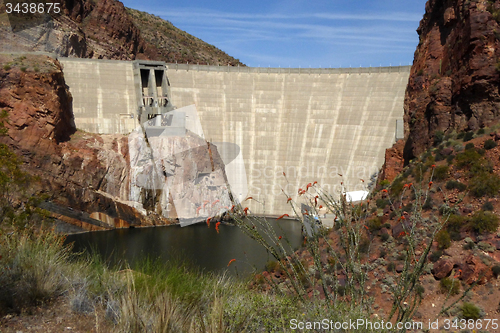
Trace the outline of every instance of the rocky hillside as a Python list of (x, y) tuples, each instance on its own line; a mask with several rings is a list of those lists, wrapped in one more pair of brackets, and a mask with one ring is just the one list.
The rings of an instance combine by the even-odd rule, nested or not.
[(159, 60), (170, 62), (190, 62), (203, 64), (207, 63), (223, 65), (242, 65), (238, 60), (231, 57), (222, 51), (176, 28), (170, 23), (152, 15), (125, 8), (121, 2), (114, 0), (102, 0), (98, 1), (88, 0), (62, 0), (61, 5), (63, 15), (58, 15), (51, 18), (41, 19), (16, 20), (12, 17), (8, 18), (10, 24), (0, 24), (0, 51), (37, 51), (52, 52), (62, 56), (89, 58), (126, 60), (140, 59)]
[(498, 90), (500, 79), (500, 1), (474, 0), (429, 0), (426, 5), (426, 12), (417, 31), (420, 37), (420, 41), (416, 51), (405, 99), (405, 107), (406, 144), (404, 150), (404, 163), (417, 156), (442, 138), (443, 134), (462, 131), (474, 131), (498, 122), (500, 114), (500, 96)]
[(239, 60), (234, 58), (212, 45), (208, 44), (197, 38), (177, 28), (170, 22), (164, 20), (157, 16), (136, 10), (128, 8), (126, 10), (135, 25), (139, 28), (142, 37), (148, 44), (153, 46), (158, 50), (156, 60), (160, 60), (168, 62), (193, 63), (217, 65), (244, 66)]

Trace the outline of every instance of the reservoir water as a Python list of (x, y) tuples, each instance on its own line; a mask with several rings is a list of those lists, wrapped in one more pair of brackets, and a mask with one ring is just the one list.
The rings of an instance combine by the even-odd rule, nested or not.
[[(95, 251), (102, 256), (104, 260), (112, 265), (121, 264), (127, 264), (134, 268), (147, 257), (164, 261), (175, 259), (184, 260), (205, 271), (222, 272), (226, 271), (233, 276), (246, 277), (255, 270), (262, 271), (269, 260), (276, 260), (259, 243), (248, 236), (237, 226), (221, 224), (217, 233), (213, 222), (209, 229), (204, 222), (186, 227), (175, 226), (125, 229), (119, 229), (68, 235), (66, 242), (74, 242), (74, 251)], [(298, 249), (302, 241), (301, 228), (301, 223), (294, 220), (277, 220), (268, 218), (269, 222), (278, 235), (283, 237), (282, 243), (287, 238), (294, 250)], [(237, 260), (228, 267), (228, 262), (233, 259)]]

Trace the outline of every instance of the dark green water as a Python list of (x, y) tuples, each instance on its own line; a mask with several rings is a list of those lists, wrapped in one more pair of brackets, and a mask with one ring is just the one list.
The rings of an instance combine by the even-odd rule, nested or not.
[[(147, 257), (162, 260), (176, 259), (185, 260), (205, 271), (223, 272), (227, 270), (231, 275), (245, 277), (252, 273), (255, 268), (259, 271), (263, 270), (267, 262), (274, 259), (262, 246), (248, 236), (239, 227), (228, 225), (220, 225), (220, 233), (216, 232), (213, 222), (210, 229), (205, 223), (201, 223), (182, 228), (178, 226), (145, 228), (125, 229), (85, 233), (68, 236), (66, 242), (74, 242), (74, 250), (78, 251), (95, 249), (111, 265), (127, 263), (133, 268)], [(280, 220), (268, 219), (277, 234), (288, 238), (293, 249), (297, 249), (302, 241), (300, 222), (292, 220)], [(228, 263), (231, 259), (237, 259), (227, 268)]]

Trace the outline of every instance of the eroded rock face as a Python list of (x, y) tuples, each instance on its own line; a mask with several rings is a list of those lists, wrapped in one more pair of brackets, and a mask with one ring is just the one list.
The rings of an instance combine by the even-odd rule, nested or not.
[(406, 143), (404, 154), (405, 163), (433, 144), (436, 131), (444, 132), (472, 130), (498, 122), (500, 103), (498, 88), (500, 81), (498, 61), (500, 54), (500, 1), (491, 2), (484, 0), (475, 1), (461, 0), (429, 0), (426, 5), (426, 12), (417, 31), (420, 37), (420, 42), (416, 50), (405, 98), (404, 114)]
[(386, 149), (385, 156), (385, 161), (380, 175), (379, 180), (386, 180), (392, 182), (395, 178), (403, 169), (404, 164), (403, 151), (405, 143), (404, 140), (398, 140), (390, 149)]
[[(7, 26), (0, 26), (1, 38), (0, 51), (38, 51), (51, 52), (64, 57), (72, 57), (125, 60), (142, 59), (154, 59), (158, 55), (155, 47), (145, 42), (141, 36), (139, 29), (134, 25), (124, 6), (121, 2), (113, 0), (92, 1), (88, 0), (67, 0), (61, 2), (62, 14), (41, 20), (36, 20), (18, 23), (17, 28), (11, 29)], [(10, 22), (10, 26), (15, 26), (15, 22)]]

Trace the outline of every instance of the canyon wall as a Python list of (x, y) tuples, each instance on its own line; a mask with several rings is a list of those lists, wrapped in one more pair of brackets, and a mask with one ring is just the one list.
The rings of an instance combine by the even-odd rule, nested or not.
[(426, 12), (417, 31), (420, 37), (420, 42), (415, 52), (415, 56), (405, 97), (404, 113), (406, 144), (404, 150), (404, 159), (406, 163), (432, 145), (438, 132), (447, 133), (454, 131), (467, 131), (474, 130), (497, 123), (500, 113), (499, 76), (500, 64), (500, 1), (438, 0), (429, 0), (426, 5)]

